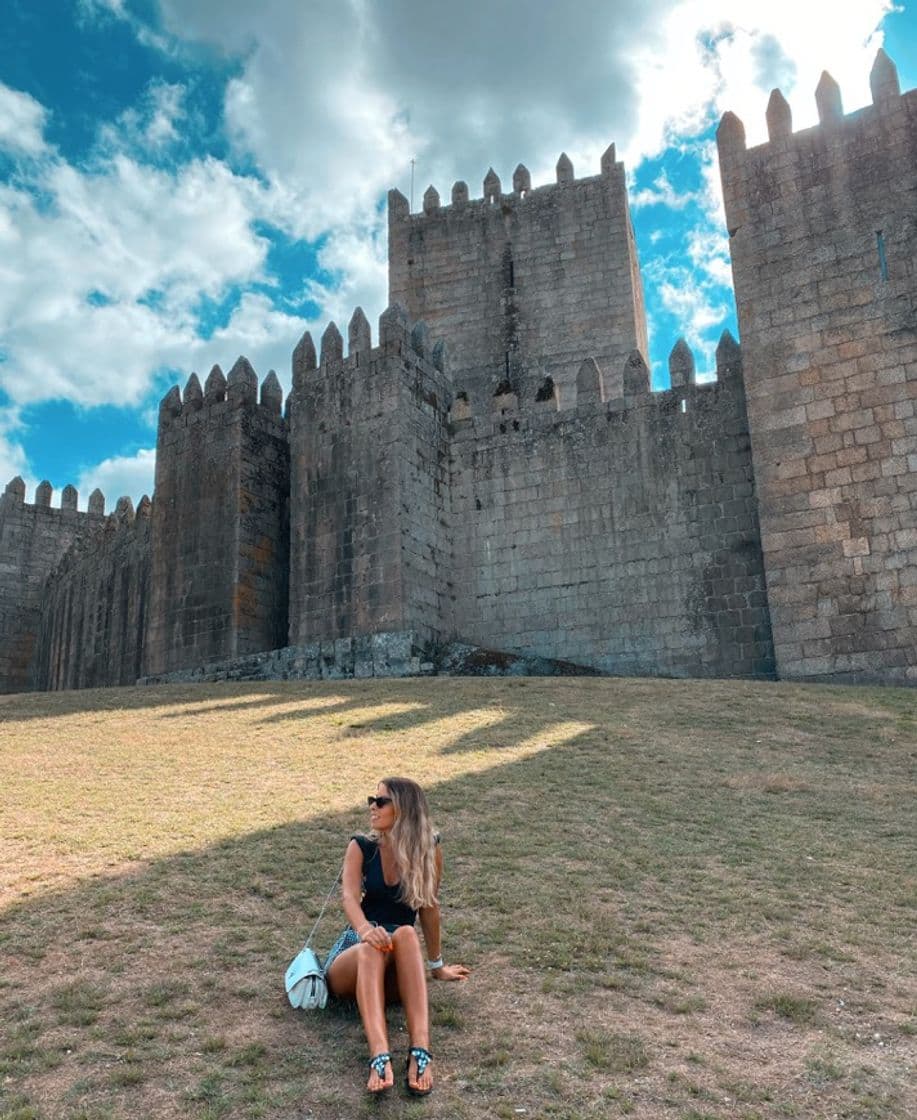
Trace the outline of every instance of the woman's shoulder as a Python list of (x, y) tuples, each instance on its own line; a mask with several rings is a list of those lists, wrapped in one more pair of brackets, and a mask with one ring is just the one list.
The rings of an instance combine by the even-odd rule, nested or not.
[(377, 847), (377, 843), (375, 839), (364, 834), (351, 834), (350, 840), (357, 843), (365, 857), (374, 853)]

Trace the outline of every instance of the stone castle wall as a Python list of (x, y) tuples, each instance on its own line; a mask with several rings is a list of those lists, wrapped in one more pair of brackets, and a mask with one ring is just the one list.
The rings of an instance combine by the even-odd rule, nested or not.
[(154, 501), (106, 518), (100, 493), (81, 514), (72, 487), (53, 510), (47, 483), (28, 506), (18, 478), (0, 499), (0, 690), (97, 685), (147, 679), (368, 675), (501, 666), (669, 675), (754, 676), (917, 684), (917, 90), (901, 96), (891, 61), (880, 51), (872, 77), (874, 105), (844, 117), (837, 87), (826, 74), (817, 93), (821, 124), (794, 135), (786, 103), (776, 90), (768, 107), (769, 143), (747, 150), (741, 122), (727, 113), (717, 132), (743, 348), (725, 334), (717, 353), (717, 382), (697, 385), (691, 352), (679, 341), (670, 358), (671, 389), (650, 393), (642, 293), (621, 167), (610, 148), (596, 177), (576, 181), (564, 156), (554, 185), (533, 190), (521, 165), (508, 195), (491, 172), (478, 202), (458, 183), (446, 208), (431, 188), (417, 216), (396, 191), (390, 197), (390, 279), (393, 302), (380, 321), (377, 347), (359, 309), (348, 326), (348, 349), (333, 323), (323, 334), (320, 359), (306, 334), (293, 355), (293, 388), (283, 417), (280, 385), (271, 373), (260, 387), (247, 360), (169, 393), (161, 404)]
[(454, 185), (451, 205), (443, 206), (432, 186), (425, 195), (423, 213), (411, 215), (405, 198), (396, 190), (389, 194), (389, 301), (404, 304), (413, 321), (423, 321), (448, 349), (453, 376), (466, 392), (484, 399), (505, 379), (516, 392), (527, 392), (550, 375), (562, 391), (572, 389), (582, 358), (593, 355), (608, 371), (619, 371), (634, 348), (648, 353), (642, 286), (629, 213), (623, 164), (616, 162), (613, 145), (603, 157), (601, 175), (576, 180), (566, 155), (558, 162), (556, 184), (531, 189), (529, 173), (521, 164), (515, 173), (512, 193), (504, 193), (493, 171), (484, 181), (484, 200), (469, 200), (465, 183)]
[(651, 394), (648, 371), (637, 353), (624, 370), (626, 395), (608, 398), (603, 373), (592, 360), (582, 364), (573, 406), (558, 412), (556, 395), (544, 390), (542, 399), (499, 395), (484, 415), (475, 415), (460, 400), (453, 409), (455, 434), (452, 446), (452, 522), (457, 528), (454, 547), (455, 633), (482, 646), (583, 664), (616, 674), (719, 676), (767, 676), (773, 673), (773, 657), (738, 347), (727, 334), (720, 345), (717, 383), (697, 385), (683, 346), (676, 353), (675, 389)]
[(141, 674), (151, 567), (150, 500), (144, 496), (135, 513), (129, 498), (120, 499), (112, 516), (94, 518), (87, 533), (73, 545), (49, 577), (44, 593), (35, 659), (38, 689), (62, 689), (134, 684)]
[(21, 478), (14, 478), (0, 497), (0, 691), (20, 691), (38, 687), (36, 653), (48, 576), (71, 546), (89, 534), (104, 512), (104, 498), (97, 490), (90, 499), (88, 512), (77, 511), (77, 490), (70, 485), (62, 491), (60, 508), (51, 508), (52, 488), (47, 481), (37, 487), (34, 504), (25, 503), (25, 486)]
[(781, 676), (858, 681), (913, 681), (917, 672), (917, 166), (917, 90), (901, 96), (893, 65), (881, 51), (872, 74), (873, 105), (844, 117), (838, 86), (826, 73), (816, 94), (821, 124), (793, 134), (788, 104), (775, 90), (768, 109), (769, 142), (746, 151), (742, 123), (727, 113), (718, 136), (748, 397), (748, 408), (778, 671)]

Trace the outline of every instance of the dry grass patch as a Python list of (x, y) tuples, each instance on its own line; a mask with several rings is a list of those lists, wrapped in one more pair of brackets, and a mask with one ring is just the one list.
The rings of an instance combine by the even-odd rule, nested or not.
[[(370, 1117), (380, 1110), (362, 1094), (364, 1043), (353, 1008), (337, 1006), (313, 1017), (291, 1012), (281, 990), (282, 971), (313, 919), (352, 831), (364, 826), (362, 798), (385, 773), (408, 772), (425, 782), (445, 841), (446, 954), (475, 968), (468, 985), (431, 987), (438, 1091), (428, 1102), (410, 1102), (399, 1091), (381, 1110), (401, 1117), (688, 1118), (851, 1117), (899, 1120), (914, 1113), (915, 989), (913, 968), (915, 699), (913, 692), (715, 682), (458, 680), (170, 687), (3, 698), (0, 708), (0, 810), (4, 815), (0, 931), (0, 1118), (51, 1120)], [(389, 1014), (398, 1078), (408, 1040), (400, 1010)], [(340, 919), (333, 917), (319, 939), (329, 945)]]

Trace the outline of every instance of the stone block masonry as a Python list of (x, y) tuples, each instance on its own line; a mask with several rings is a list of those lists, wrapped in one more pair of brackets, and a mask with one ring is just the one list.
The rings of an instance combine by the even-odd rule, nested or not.
[(484, 415), (471, 415), (461, 403), (453, 411), (451, 514), (455, 526), (454, 557), (455, 631), (482, 646), (588, 665), (608, 673), (683, 676), (771, 676), (773, 656), (738, 346), (727, 333), (718, 350), (718, 382), (694, 385), (693, 363), (683, 341), (672, 355), (682, 383), (663, 393), (650, 393), (648, 373), (638, 353), (627, 365), (628, 395), (606, 399), (603, 373), (594, 360), (583, 363), (570, 407), (562, 411), (547, 390), (526, 398), (499, 394)]
[(294, 645), (367, 633), (411, 630), (428, 642), (450, 632), (448, 574), (451, 560), (451, 527), (446, 523), (448, 435), (445, 421), (452, 393), (441, 346), (432, 347), (424, 324), (410, 326), (403, 308), (392, 306), (381, 316), (378, 348), (372, 348), (368, 321), (359, 308), (349, 324), (349, 357), (343, 355), (343, 339), (333, 323), (323, 336), (319, 363), (310, 336), (304, 338), (295, 351), (290, 415), (292, 540), (290, 644)]
[(623, 164), (616, 162), (613, 144), (603, 156), (600, 175), (576, 180), (566, 155), (557, 162), (557, 184), (531, 189), (529, 172), (520, 164), (514, 176), (512, 193), (503, 193), (499, 179), (491, 170), (484, 182), (484, 199), (470, 202), (464, 182), (453, 186), (452, 204), (444, 207), (432, 186), (425, 196), (423, 214), (410, 215), (407, 200), (396, 190), (389, 194), (389, 301), (404, 304), (412, 320), (423, 320), (448, 349), (452, 374), (465, 391), (483, 403), (504, 379), (514, 391), (527, 392), (550, 375), (562, 393), (572, 388), (583, 357), (593, 356), (607, 371), (617, 373), (633, 349), (648, 353), (642, 286), (628, 206)]
[(52, 508), (52, 488), (46, 480), (37, 487), (34, 504), (25, 503), (25, 483), (18, 476), (9, 483), (0, 499), (0, 692), (12, 692), (36, 688), (40, 684), (36, 654), (45, 601), (46, 582), (51, 572), (72, 545), (87, 537), (102, 520), (105, 500), (98, 490), (90, 497), (88, 513), (77, 510), (78, 495), (74, 487), (68, 485), (62, 493), (59, 508)]
[(825, 73), (816, 94), (821, 124), (793, 134), (788, 104), (775, 90), (768, 108), (769, 142), (746, 151), (743, 126), (731, 113), (722, 118), (718, 138), (746, 379), (755, 474), (778, 671), (782, 677), (858, 682), (917, 683), (917, 189), (917, 90), (901, 96), (894, 65), (880, 50), (871, 77), (874, 104), (845, 117), (837, 84)]
[(36, 656), (39, 689), (59, 689), (134, 684), (141, 674), (150, 578), (151, 556), (150, 526), (151, 502), (145, 495), (135, 511), (129, 498), (120, 498), (112, 515), (93, 519), (88, 533), (74, 544), (48, 578), (44, 594)]
[(257, 375), (245, 358), (240, 358), (227, 377), (215, 366), (202, 389), (196, 375), (191, 376), (182, 396), (175, 386), (161, 403), (151, 535), (152, 564), (144, 668), (147, 675), (281, 646), (286, 643), (289, 557), (289, 452), (286, 421), (281, 414), (282, 394), (275, 374), (270, 373), (262, 384), (259, 404)]
[(327, 678), (449, 672), (589, 672), (917, 683), (917, 90), (901, 96), (894, 66), (881, 50), (871, 77), (873, 105), (844, 116), (838, 85), (826, 74), (816, 92), (821, 124), (794, 134), (787, 101), (775, 90), (766, 111), (770, 141), (748, 151), (741, 122), (727, 112), (717, 133), (743, 347), (725, 333), (717, 352), (717, 381), (698, 384), (691, 351), (681, 339), (670, 353), (670, 389), (651, 393), (641, 284), (621, 165), (609, 147), (596, 176), (577, 180), (565, 155), (557, 163), (557, 183), (535, 189), (521, 164), (507, 193), (492, 170), (477, 201), (458, 182), (446, 207), (431, 186), (416, 216), (398, 191), (389, 195), (390, 308), (381, 316), (376, 347), (363, 311), (355, 311), (344, 340), (334, 323), (324, 331), (319, 356), (308, 333), (295, 349), (287, 414), (273, 373), (261, 385), (247, 360), (171, 391), (161, 403), (154, 499), (133, 511), (124, 499), (108, 519), (98, 492), (80, 514), (72, 487), (54, 510), (46, 482), (28, 506), (20, 478), (0, 498), (0, 691), (151, 681)]

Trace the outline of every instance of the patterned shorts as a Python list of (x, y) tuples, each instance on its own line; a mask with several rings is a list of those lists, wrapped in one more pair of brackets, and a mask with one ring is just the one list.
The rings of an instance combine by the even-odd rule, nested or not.
[[(329, 951), (325, 959), (323, 967), (326, 974), (336, 957), (349, 948), (360, 943), (360, 938), (349, 924), (342, 932)], [(386, 924), (385, 928), (391, 933), (399, 926), (392, 924)], [(373, 921), (373, 925), (378, 924)]]
[(335, 958), (347, 949), (359, 943), (360, 939), (356, 932), (348, 925), (342, 932), (329, 951), (325, 959), (323, 967), (326, 974)]

